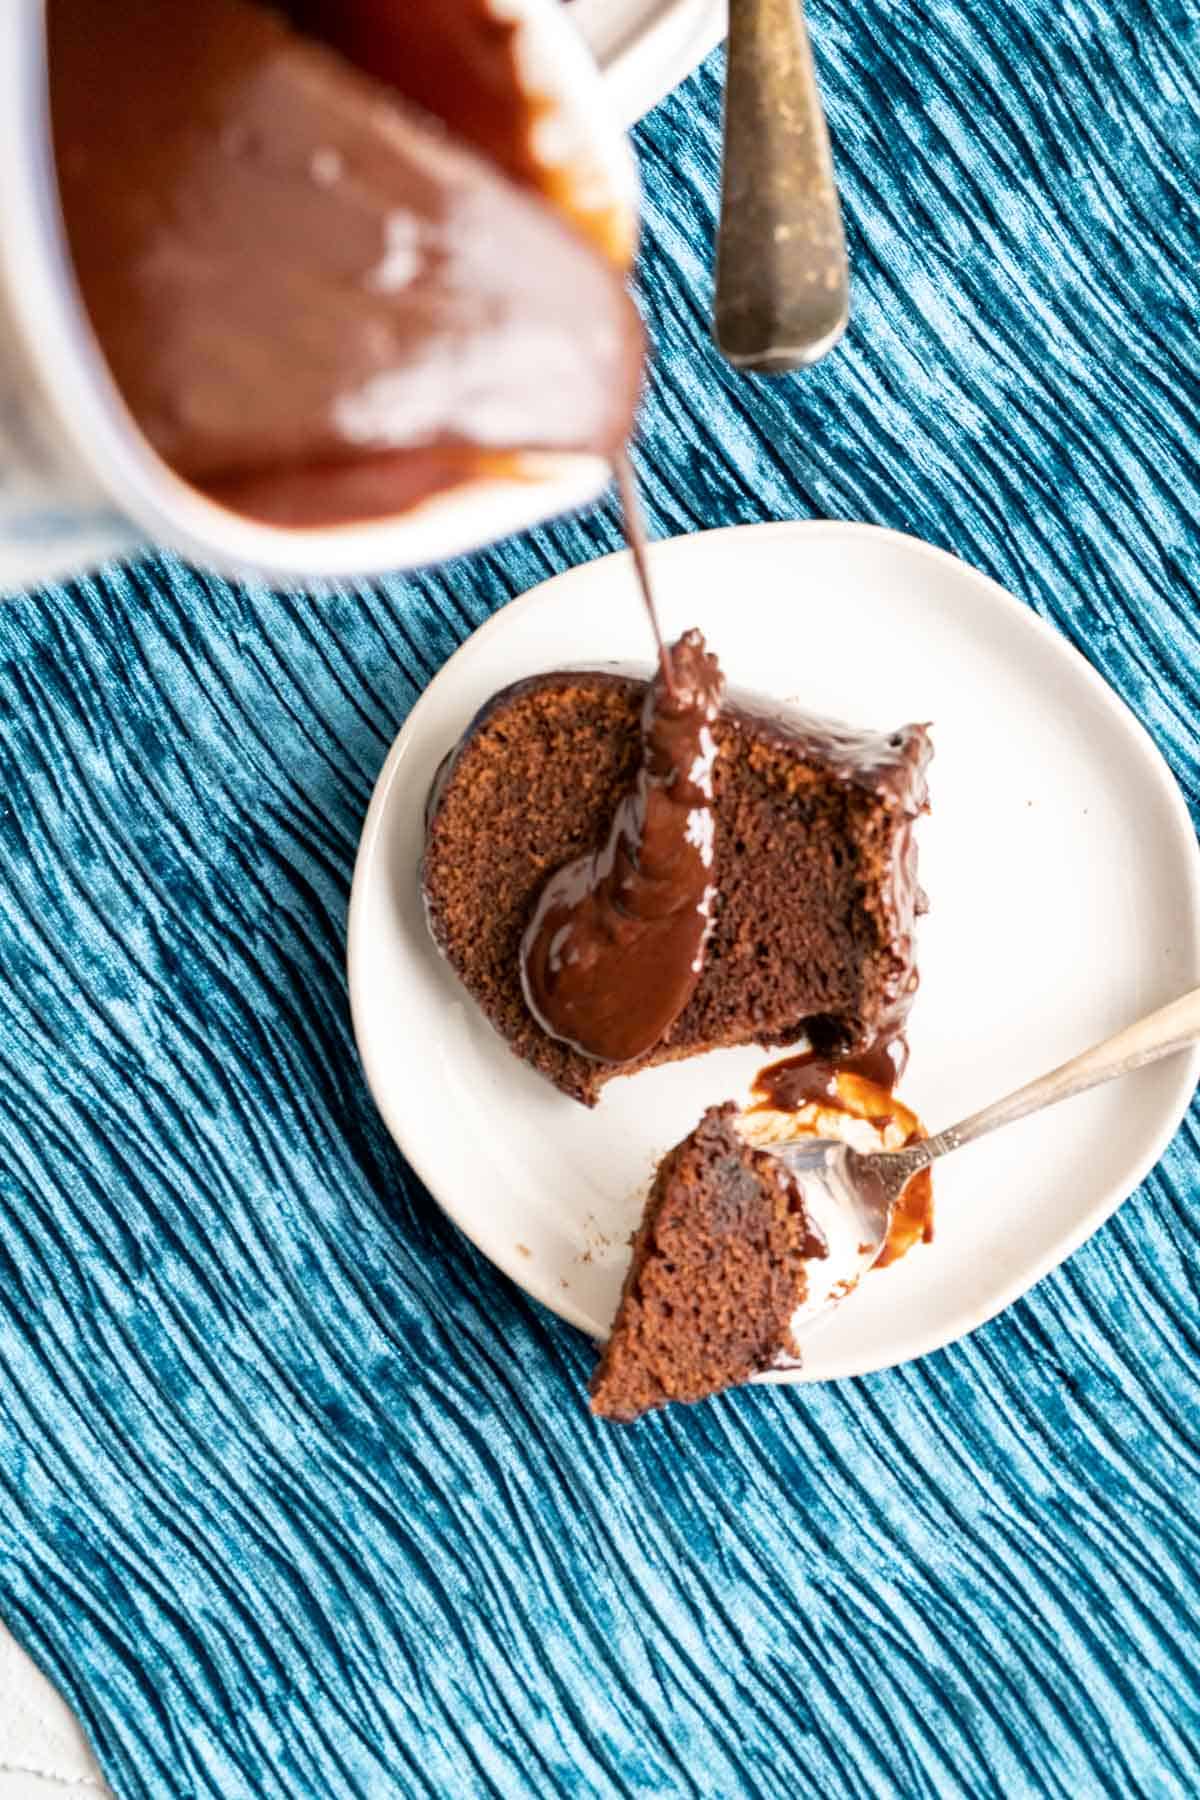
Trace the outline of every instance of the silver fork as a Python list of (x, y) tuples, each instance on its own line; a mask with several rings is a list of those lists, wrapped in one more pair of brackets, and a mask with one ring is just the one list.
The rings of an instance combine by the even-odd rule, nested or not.
[(810, 1297), (798, 1313), (792, 1329), (805, 1329), (837, 1304), (879, 1257), (887, 1238), (895, 1208), (910, 1180), (937, 1160), (1002, 1127), (1200, 1042), (1200, 987), (1192, 991), (954, 1125), (902, 1150), (863, 1153), (837, 1141), (810, 1139), (769, 1147), (797, 1176), (816, 1219), (830, 1241), (830, 1258), (821, 1264), (821, 1281), (810, 1283)]

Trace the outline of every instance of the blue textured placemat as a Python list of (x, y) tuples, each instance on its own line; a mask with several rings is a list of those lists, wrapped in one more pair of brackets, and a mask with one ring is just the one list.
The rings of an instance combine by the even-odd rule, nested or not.
[[(407, 707), (456, 642), (510, 594), (617, 541), (606, 509), (424, 578), (364, 586), (323, 601), (227, 587), (161, 557), (0, 608), (0, 935), (4, 972), (0, 1095), (0, 1609), (76, 1706), (122, 1796), (666, 1796), (1180, 1795), (1200, 1792), (1196, 1120), (1146, 1187), (1070, 1265), (970, 1341), (896, 1373), (813, 1391), (754, 1391), (618, 1432), (592, 1423), (581, 1401), (590, 1349), (495, 1275), (448, 1226), (387, 1141), (360, 1082), (341, 964), (351, 858), (374, 776)], [(647, 186), (646, 294), (658, 359), (642, 448), (656, 530), (812, 513), (884, 521), (953, 548), (1024, 595), (1083, 648), (1148, 723), (1195, 803), (1200, 458), (1197, 8), (1167, 0), (814, 0), (811, 10), (842, 176), (855, 273), (855, 322), (843, 349), (812, 376), (762, 388), (731, 378), (706, 344), (720, 70), (716, 60), (638, 132)]]

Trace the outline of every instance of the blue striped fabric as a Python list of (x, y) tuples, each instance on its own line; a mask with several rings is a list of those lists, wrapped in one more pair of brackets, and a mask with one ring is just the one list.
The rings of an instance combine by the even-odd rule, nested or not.
[[(595, 1425), (581, 1403), (589, 1346), (498, 1278), (450, 1229), (383, 1134), (356, 1069), (342, 974), (351, 859), (374, 777), (405, 711), (451, 649), (510, 594), (618, 541), (607, 507), (430, 575), (310, 598), (228, 586), (160, 556), (0, 608), (0, 1610), (77, 1708), (119, 1795), (134, 1797), (572, 1796), (1195, 1796), (1200, 1790), (1200, 1387), (1194, 1115), (1145, 1189), (1071, 1263), (976, 1337), (907, 1369), (817, 1390), (747, 1392), (623, 1432)], [(655, 530), (820, 513), (897, 525), (954, 549), (1013, 587), (1085, 651), (1151, 728), (1195, 805), (1198, 686), (1200, 10), (1189, 0), (812, 0), (811, 12), (845, 197), (855, 281), (853, 328), (840, 352), (810, 376), (761, 387), (730, 376), (707, 344), (721, 67), (715, 59), (637, 133), (648, 195), (643, 281), (657, 358), (640, 448)]]

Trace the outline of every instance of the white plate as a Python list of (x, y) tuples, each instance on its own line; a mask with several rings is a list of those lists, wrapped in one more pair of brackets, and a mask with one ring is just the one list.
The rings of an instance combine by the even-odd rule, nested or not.
[(726, 0), (571, 0), (569, 10), (604, 71), (617, 113), (627, 125), (632, 125), (684, 79), (724, 37), (726, 28)]
[[(933, 908), (919, 929), (922, 984), (911, 1022), (912, 1059), (902, 1093), (932, 1127), (941, 1127), (1200, 981), (1200, 857), (1174, 780), (1141, 726), (1082, 658), (1028, 609), (953, 557), (893, 532), (837, 523), (792, 523), (710, 532), (653, 546), (653, 564), (668, 632), (699, 624), (720, 654), (729, 680), (868, 727), (891, 728), (915, 718), (934, 722), (933, 813), (919, 828), (921, 875)], [(453, 656), (414, 709), (379, 777), (359, 854), (350, 909), (349, 972), (354, 1025), (368, 1079), (389, 1131), (427, 1186), (471, 1240), (530, 1294), (595, 1336), (608, 1328), (626, 1260), (626, 1245), (655, 1162), (714, 1101), (743, 1098), (765, 1055), (755, 1049), (721, 1052), (612, 1083), (593, 1113), (560, 1095), (513, 1057), (478, 1014), (427, 939), (418, 888), (424, 797), (439, 760), (494, 691), (531, 671), (610, 658), (646, 660), (647, 633), (624, 554), (574, 570), (506, 607)], [(808, 1344), (802, 1380), (864, 1373), (934, 1350), (993, 1316), (1082, 1242), (1144, 1177), (1179, 1124), (1200, 1072), (1200, 1057), (1190, 1053), (1009, 1129), (938, 1168), (938, 1239), (865, 1285)]]

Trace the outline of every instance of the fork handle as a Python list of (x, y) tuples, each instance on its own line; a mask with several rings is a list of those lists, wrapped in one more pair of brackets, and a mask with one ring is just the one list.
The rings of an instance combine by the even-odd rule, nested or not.
[(920, 1167), (1003, 1126), (1200, 1042), (1200, 987), (1161, 1008), (1035, 1080), (901, 1154), (920, 1158)]
[(737, 368), (759, 374), (780, 374), (816, 362), (841, 337), (849, 311), (849, 273), (831, 152), (801, 0), (730, 0), (725, 99), (721, 213), (717, 245), (715, 332), (721, 352)]

